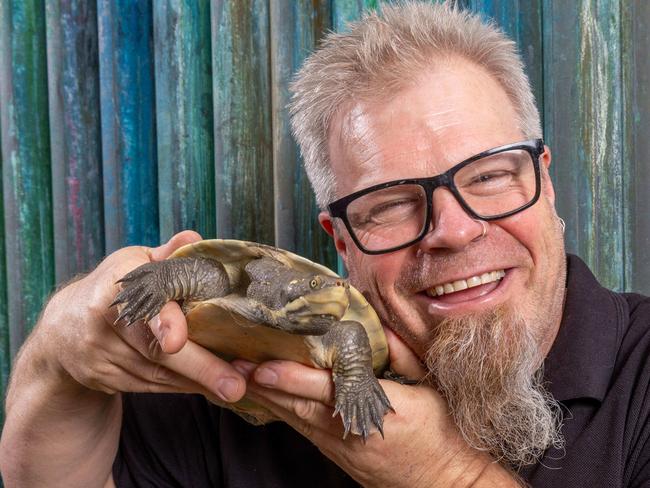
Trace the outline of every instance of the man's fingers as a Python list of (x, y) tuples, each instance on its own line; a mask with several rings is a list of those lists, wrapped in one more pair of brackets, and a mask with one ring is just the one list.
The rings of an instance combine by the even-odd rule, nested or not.
[(253, 380), (258, 384), (265, 387), (280, 390), (290, 394), (317, 401), (332, 406), (334, 402), (334, 390), (330, 371), (317, 369), (291, 361), (274, 360), (266, 362), (257, 367), (253, 374)]
[(184, 315), (178, 303), (173, 301), (165, 304), (158, 315), (149, 322), (149, 326), (157, 339), (163, 352), (169, 354), (174, 354), (181, 350), (187, 341), (188, 335), (187, 323)]
[(427, 372), (419, 359), (414, 353), (391, 329), (384, 327), (384, 331), (388, 342), (390, 359), (390, 366), (392, 371), (409, 379), (419, 380), (425, 377)]
[(193, 243), (201, 240), (202, 238), (196, 231), (187, 230), (178, 233), (171, 237), (168, 242), (160, 246), (150, 250), (150, 258), (154, 261), (160, 261), (165, 259), (171, 255), (175, 250), (187, 244)]
[(216, 357), (213, 353), (193, 342), (187, 341), (180, 351), (174, 354), (161, 354), (157, 361), (171, 370), (187, 378), (213, 393), (225, 402), (235, 402), (242, 398), (246, 390), (245, 378), (232, 366), (227, 362)]

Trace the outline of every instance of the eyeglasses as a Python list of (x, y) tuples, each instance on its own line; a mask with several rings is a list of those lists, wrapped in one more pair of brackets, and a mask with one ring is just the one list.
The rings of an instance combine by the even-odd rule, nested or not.
[(402, 179), (376, 185), (350, 194), (330, 204), (328, 208), (331, 217), (342, 219), (353, 240), (362, 252), (369, 254), (380, 254), (396, 251), (420, 241), (429, 232), (433, 210), (433, 191), (440, 187), (448, 188), (465, 211), (473, 218), (488, 221), (504, 218), (520, 212), (533, 205), (539, 199), (541, 188), (539, 157), (544, 151), (544, 143), (541, 138), (497, 147), (480, 153), (457, 164), (444, 173), (428, 178)]

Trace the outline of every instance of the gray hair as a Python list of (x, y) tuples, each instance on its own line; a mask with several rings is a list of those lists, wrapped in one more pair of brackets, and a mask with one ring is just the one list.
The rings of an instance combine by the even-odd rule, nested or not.
[(328, 132), (331, 121), (342, 107), (357, 100), (377, 101), (390, 96), (437, 60), (455, 56), (464, 58), (482, 67), (498, 81), (509, 97), (516, 111), (518, 127), (527, 138), (541, 138), (540, 118), (524, 67), (514, 42), (492, 23), (486, 23), (477, 15), (463, 10), (448, 2), (440, 4), (407, 1), (392, 5), (384, 5), (380, 12), (369, 12), (359, 21), (349, 24), (346, 33), (328, 33), (318, 49), (309, 56), (291, 85), (292, 97), (290, 108), (292, 130), (302, 154), (307, 175), (315, 193), (317, 204), (323, 209), (336, 198), (336, 182), (329, 163), (328, 146)]

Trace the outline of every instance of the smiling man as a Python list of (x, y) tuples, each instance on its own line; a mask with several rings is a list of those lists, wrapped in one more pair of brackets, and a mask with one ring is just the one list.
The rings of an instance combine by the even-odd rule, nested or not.
[[(90, 274), (55, 294), (16, 361), (7, 400), (7, 418), (0, 448), (0, 466), (7, 486), (276, 486), (469, 487), (516, 486), (526, 481), (537, 487), (637, 487), (650, 485), (650, 363), (650, 299), (603, 289), (580, 260), (563, 252), (563, 226), (554, 209), (554, 191), (548, 172), (552, 154), (542, 141), (538, 112), (514, 44), (493, 26), (448, 5), (409, 2), (369, 15), (342, 34), (331, 34), (305, 64), (293, 85), (292, 122), (319, 205), (321, 226), (331, 235), (354, 283), (375, 307), (387, 330), (393, 371), (421, 381), (415, 385), (380, 380), (395, 410), (384, 419), (385, 440), (376, 433), (365, 443), (355, 436), (342, 440), (341, 420), (334, 418), (331, 373), (282, 360), (258, 365), (237, 360), (230, 365), (187, 339), (187, 327), (179, 305), (170, 302), (151, 323), (114, 327), (115, 311), (109, 307), (117, 291), (116, 280), (143, 263), (165, 259), (178, 246), (201, 238), (193, 232), (181, 233), (160, 248), (131, 247), (112, 254)], [(255, 428), (215, 403), (238, 401), (245, 393), (283, 421)]]

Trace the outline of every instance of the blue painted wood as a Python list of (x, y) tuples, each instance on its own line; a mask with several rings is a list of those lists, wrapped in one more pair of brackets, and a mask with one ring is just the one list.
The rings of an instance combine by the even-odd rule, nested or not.
[(101, 127), (103, 171), (105, 243), (107, 252), (132, 244), (156, 245), (159, 241), (156, 143), (154, 103), (154, 68), (152, 10), (150, 0), (97, 0), (98, 14), (100, 83)]
[[(5, 398), (8, 381), (11, 362), (8, 315), (7, 298), (6, 263), (5, 258), (6, 254), (5, 241), (4, 218), (4, 209), (2, 185), (0, 183), (0, 398)], [(0, 408), (0, 426), (2, 426), (4, 421), (4, 408)], [(0, 149), (0, 175), (2, 175), (2, 152)], [(2, 113), (2, 100), (0, 97), (0, 113)], [(0, 148), (2, 147), (1, 132), (0, 130)]]
[(27, 333), (35, 323), (43, 302), (53, 287), (54, 262), (53, 258), (51, 192), (49, 151), (50, 147), (47, 111), (47, 78), (45, 36), (45, 7), (41, 0), (1, 0), (0, 5), (0, 99), (2, 103), (0, 117), (2, 132), (3, 188), (6, 247), (7, 279), (11, 286), (8, 290), (8, 318), (10, 330), (10, 353), (14, 357)]
[(160, 227), (161, 239), (166, 240), (178, 231), (189, 228), (196, 230), (205, 238), (215, 237), (216, 229), (214, 183), (214, 168), (211, 53), (210, 6), (208, 2), (189, 0), (162, 0), (154, 3), (154, 31), (156, 62), (156, 106)]
[(63, 1), (53, 0), (46, 4), (50, 135), (55, 144), (51, 146), (56, 275), (56, 283), (62, 283), (77, 273), (90, 270), (104, 255), (104, 241), (100, 127), (99, 112), (99, 75), (97, 37), (97, 15), (95, 3), (82, 0)]
[(332, 241), (320, 227), (317, 218), (319, 212), (301, 161), (298, 148), (291, 136), (287, 106), (290, 98), (288, 86), (294, 74), (329, 26), (330, 18), (329, 6), (326, 2), (316, 5), (310, 0), (283, 0), (271, 2), (271, 57), (272, 61), (273, 149), (275, 202), (275, 241), (277, 246), (291, 250), (335, 269), (337, 265), (336, 254)]

